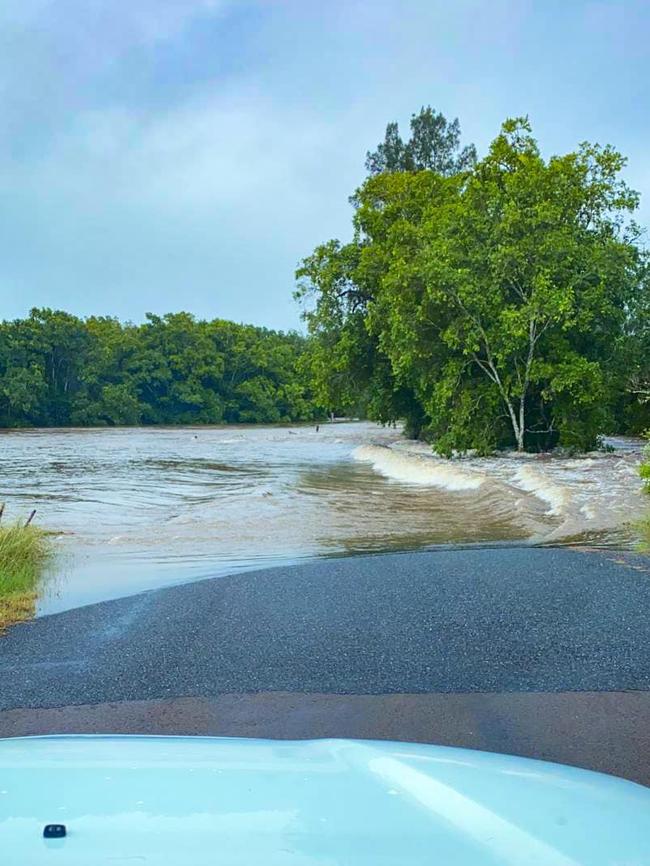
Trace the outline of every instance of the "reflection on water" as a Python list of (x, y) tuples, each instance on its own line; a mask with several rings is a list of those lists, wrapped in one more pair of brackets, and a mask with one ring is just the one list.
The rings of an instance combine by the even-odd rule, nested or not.
[(12, 431), (1, 435), (0, 495), (10, 513), (23, 515), (36, 506), (40, 524), (62, 532), (57, 572), (41, 603), (41, 613), (163, 585), (322, 555), (422, 547), (443, 543), (555, 539), (601, 533), (633, 515), (639, 495), (637, 481), (638, 445), (619, 453), (578, 460), (491, 458), (447, 462), (434, 459), (425, 446), (400, 440), (398, 431), (360, 423), (289, 428), (231, 427)]

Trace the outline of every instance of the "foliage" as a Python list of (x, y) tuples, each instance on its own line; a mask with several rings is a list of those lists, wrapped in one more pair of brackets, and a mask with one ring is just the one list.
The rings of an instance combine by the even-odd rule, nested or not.
[(35, 308), (26, 319), (0, 323), (0, 427), (31, 426), (235, 423), (307, 421), (323, 414), (312, 397), (304, 361), (306, 342), (303, 337), (220, 320), (198, 321), (184, 312), (162, 316), (148, 315), (143, 325), (123, 324), (114, 319), (93, 317), (83, 320), (62, 311)]
[(320, 247), (298, 268), (298, 298), (311, 303), (304, 314), (313, 338), (312, 367), (320, 400), (349, 405), (361, 399), (371, 417), (384, 422), (405, 418), (410, 429), (433, 439), (441, 453), (474, 449), (484, 452), (507, 445), (534, 450), (557, 443), (583, 448), (593, 447), (599, 435), (612, 427), (617, 396), (624, 391), (630, 351), (630, 311), (639, 298), (643, 261), (635, 244), (638, 229), (625, 218), (637, 205), (637, 196), (619, 178), (625, 160), (611, 148), (584, 144), (575, 152), (543, 160), (526, 119), (507, 121), (484, 159), (465, 171), (384, 171), (369, 178), (355, 195), (354, 239), (344, 246), (334, 240)]
[(374, 152), (368, 152), (366, 156), (366, 168), (371, 176), (387, 172), (430, 170), (446, 176), (468, 169), (476, 163), (476, 150), (473, 144), (460, 148), (460, 126), (457, 118), (450, 122), (440, 113), (427, 106), (411, 117), (410, 124), (411, 136), (405, 143), (400, 136), (398, 124), (394, 122), (387, 125), (384, 139)]
[(646, 434), (649, 441), (644, 450), (644, 459), (641, 464), (640, 471), (641, 476), (644, 481), (644, 486), (646, 491), (650, 496), (650, 430)]
[(642, 261), (641, 289), (630, 310), (628, 363), (627, 367), (628, 373), (625, 391), (622, 396), (618, 410), (620, 416), (624, 419), (627, 431), (638, 434), (650, 427), (650, 257), (647, 253)]
[(16, 523), (10, 526), (0, 526), (0, 630), (12, 622), (30, 617), (33, 613), (37, 585), (52, 554), (51, 542), (46, 532), (35, 526)]

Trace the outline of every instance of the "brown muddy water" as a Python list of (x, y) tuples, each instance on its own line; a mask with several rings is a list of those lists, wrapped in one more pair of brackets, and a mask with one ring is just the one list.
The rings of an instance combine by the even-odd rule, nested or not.
[(612, 440), (616, 451), (573, 459), (511, 456), (446, 461), (433, 457), (425, 445), (404, 441), (397, 430), (366, 423), (339, 423), (308, 427), (231, 427), (94, 429), (7, 431), (0, 435), (0, 501), (6, 501), (9, 518), (27, 514), (35, 506), (39, 524), (60, 533), (56, 563), (41, 597), (40, 614), (162, 586), (250, 569), (290, 563), (317, 556), (418, 548), (441, 544), (515, 542), (633, 544), (634, 534), (627, 524), (644, 509), (639, 480), (640, 440)]

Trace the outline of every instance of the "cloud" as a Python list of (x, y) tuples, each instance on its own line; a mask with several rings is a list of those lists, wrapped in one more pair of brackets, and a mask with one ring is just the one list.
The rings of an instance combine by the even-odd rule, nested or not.
[(84, 37), (93, 43), (86, 46), (107, 54), (116, 53), (134, 43), (151, 43), (175, 37), (189, 22), (198, 17), (220, 13), (226, 7), (228, 0), (137, 0), (133, 2), (116, 4), (115, 0), (18, 0), (7, 0), (0, 8), (0, 26), (14, 38), (20, 35), (33, 36), (38, 33), (46, 35), (52, 45), (62, 36), (72, 45), (82, 43)]
[(75, 307), (83, 312), (120, 312), (137, 301), (136, 319), (148, 310), (188, 307), (200, 314), (246, 319), (278, 327), (298, 324), (298, 312), (291, 299), (293, 271), (299, 257), (321, 239), (323, 221), (340, 224), (350, 186), (341, 187), (332, 213), (320, 195), (330, 173), (334, 184), (342, 184), (331, 152), (341, 145), (337, 128), (318, 114), (279, 106), (255, 90), (236, 88), (216, 94), (199, 89), (192, 98), (163, 113), (112, 108), (80, 112), (51, 138), (47, 148), (0, 174), (0, 192), (10, 219), (0, 226), (6, 241), (22, 251), (20, 267), (12, 273), (10, 263), (3, 263), (5, 283), (35, 304), (66, 306), (66, 297), (76, 296)]
[(0, 139), (0, 294), (4, 315), (19, 315), (36, 303), (139, 319), (147, 309), (159, 312), (188, 306), (200, 315), (220, 315), (278, 326), (298, 323), (291, 295), (295, 264), (320, 241), (350, 234), (349, 195), (362, 178), (364, 152), (376, 144), (390, 119), (406, 125), (411, 112), (428, 103), (450, 116), (459, 115), (466, 138), (484, 150), (505, 117), (528, 112), (545, 153), (567, 151), (583, 138), (612, 143), (630, 155), (629, 181), (643, 192), (648, 187), (647, 120), (640, 112), (648, 70), (642, 35), (648, 23), (647, 3), (626, 4), (635, 26), (622, 25), (616, 2), (535, 5), (525, 1), (496, 0), (488, 6), (478, 0), (409, 0), (408, 5), (381, 0), (332, 0), (326, 3), (273, 0), (7, 0), (0, 5), (0, 114), (5, 132)]
[(6, 0), (0, 7), (0, 104), (4, 126), (10, 133), (0, 143), (0, 150), (10, 148), (31, 149), (37, 129), (45, 138), (51, 129), (67, 121), (71, 114), (97, 104), (128, 100), (130, 93), (137, 99), (143, 84), (136, 73), (129, 76), (129, 66), (142, 69), (152, 65), (157, 51), (182, 41), (184, 32), (193, 26), (219, 20), (229, 6), (227, 0), (139, 0), (117, 3), (113, 0)]

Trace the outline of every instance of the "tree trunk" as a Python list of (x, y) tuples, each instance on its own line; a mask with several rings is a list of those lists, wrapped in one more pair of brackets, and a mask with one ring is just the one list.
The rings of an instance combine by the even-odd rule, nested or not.
[(524, 449), (525, 414), (525, 391), (520, 398), (518, 431), (517, 438), (518, 451), (522, 452)]
[(524, 452), (524, 430), (522, 426), (516, 431), (517, 443), (517, 452)]
[(502, 391), (502, 396), (508, 410), (517, 446), (517, 451), (521, 453), (524, 449), (524, 432), (523, 403), (520, 407), (520, 417), (519, 422), (513, 406), (504, 391)]
[(524, 450), (525, 390), (520, 399), (519, 414), (519, 422), (517, 419), (517, 414), (513, 405), (504, 387), (495, 364), (494, 363), (486, 339), (485, 346), (487, 357), (486, 361), (474, 355), (474, 360), (491, 381), (495, 383), (500, 393), (508, 411), (517, 445), (517, 449), (520, 453)]

